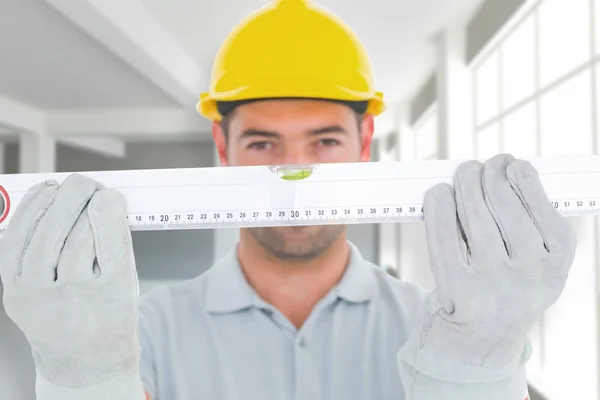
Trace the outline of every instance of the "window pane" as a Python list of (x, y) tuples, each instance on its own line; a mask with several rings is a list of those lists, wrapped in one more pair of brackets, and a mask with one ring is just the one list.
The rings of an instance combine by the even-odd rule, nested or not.
[(436, 155), (437, 153), (437, 136), (438, 138), (437, 129), (437, 114), (432, 113), (417, 131), (417, 153), (418, 159), (426, 159)]
[(591, 114), (591, 87), (590, 70), (587, 70), (547, 93), (541, 99), (540, 119), (541, 129), (541, 156), (567, 155), (581, 155), (593, 153)]
[(487, 159), (492, 157), (500, 153), (500, 137), (499, 124), (495, 122), (494, 124), (483, 130), (477, 133), (477, 151), (476, 158), (481, 159)]
[(537, 156), (536, 141), (536, 115), (535, 102), (530, 102), (525, 106), (506, 116), (503, 123), (503, 152), (511, 154), (518, 158), (529, 158)]
[(502, 99), (502, 109), (505, 110), (533, 93), (535, 89), (535, 44), (534, 46), (535, 34), (533, 16), (530, 16), (519, 25), (516, 29), (506, 40), (501, 49)]
[(543, 339), (544, 347), (543, 386), (555, 399), (598, 399), (597, 388), (598, 365), (596, 359), (598, 348), (596, 273), (595, 248), (597, 244), (594, 231), (594, 217), (568, 218), (577, 233), (577, 250), (566, 285), (560, 298), (545, 314)]
[(495, 52), (485, 60), (475, 71), (475, 83), (476, 87), (475, 102), (476, 117), (477, 124), (481, 124), (495, 117), (499, 114), (499, 97), (498, 85), (499, 87), (498, 53)]
[(543, 385), (543, 351), (544, 347), (543, 336), (544, 332), (543, 327), (543, 322), (538, 319), (533, 325), (528, 334), (532, 345), (532, 353), (531, 357), (527, 363), (526, 368), (527, 377), (529, 382), (539, 386)]
[(563, 0), (544, 0), (539, 7), (540, 66), (541, 84), (544, 86), (566, 74), (590, 59), (590, 2), (586, 0), (567, 1)]
[[(600, 64), (596, 63), (594, 67), (596, 71), (596, 107), (595, 114), (594, 116), (596, 121), (597, 127), (600, 126), (600, 74)], [(596, 139), (600, 139), (600, 129), (597, 128), (596, 133), (595, 131)], [(596, 3), (600, 3), (600, 0), (597, 0)], [(600, 24), (600, 21), (597, 22)]]
[(595, 53), (596, 55), (600, 54), (600, 2), (599, 0), (595, 0), (593, 1), (594, 5), (594, 17), (595, 33), (594, 31), (595, 39)]

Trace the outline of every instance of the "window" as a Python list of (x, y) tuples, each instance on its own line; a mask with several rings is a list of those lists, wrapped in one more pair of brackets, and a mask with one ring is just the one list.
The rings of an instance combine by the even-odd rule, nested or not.
[(507, 109), (514, 106), (518, 103), (534, 93), (535, 89), (535, 28), (533, 16), (530, 16), (522, 22), (500, 47), (502, 54), (500, 68), (503, 73), (502, 80), (496, 75), (496, 79), (501, 82), (502, 100), (503, 105)]
[(591, 75), (589, 69), (579, 74), (542, 95), (540, 99), (540, 106), (541, 156), (579, 155), (590, 154), (593, 149), (592, 137), (591, 84)]
[[(474, 124), (477, 158), (486, 158), (500, 152), (507, 152), (522, 158), (552, 155), (577, 155), (592, 153), (593, 119), (597, 113), (593, 110), (592, 87), (597, 84), (591, 70), (595, 68), (600, 58), (591, 47), (591, 39), (594, 34), (600, 41), (600, 0), (580, 0), (569, 2), (558, 0), (543, 0), (538, 2), (522, 20), (481, 62), (472, 66), (474, 88)], [(593, 11), (597, 22), (592, 28), (590, 15)]]
[(536, 111), (535, 106), (531, 101), (528, 104), (506, 115), (503, 121), (503, 133), (502, 137), (503, 141), (502, 151), (510, 153), (519, 158), (527, 158), (535, 154), (537, 150), (536, 125)]
[(499, 56), (498, 52), (494, 52), (477, 68), (475, 72), (477, 104), (475, 108), (475, 113), (478, 124), (484, 124), (499, 113), (500, 109), (499, 96)]
[(491, 125), (480, 131), (477, 137), (477, 145), (476, 149), (478, 158), (487, 159), (500, 152), (500, 136), (499, 125), (495, 123)]
[(589, 25), (590, 17), (590, 1), (584, 0), (565, 1), (561, 0), (543, 0), (537, 10), (538, 23), (539, 47), (540, 82), (542, 86), (548, 85), (584, 64), (590, 59), (590, 43), (591, 33)]
[[(481, 60), (471, 65), (476, 158), (485, 159), (499, 153), (510, 153), (517, 157), (528, 159), (540, 156), (561, 156), (594, 154), (594, 136), (598, 134), (600, 107), (600, 87), (598, 83), (600, 75), (600, 0), (542, 0), (535, 2), (514, 28), (498, 41)], [(595, 233), (596, 217), (570, 219), (578, 235), (579, 244), (575, 261), (565, 289), (559, 301), (547, 312), (542, 321), (533, 328), (530, 335), (535, 347), (534, 354), (528, 365), (528, 374), (532, 384), (539, 387), (550, 399), (585, 398), (591, 400), (599, 400), (596, 383), (600, 369), (598, 357), (598, 295), (596, 287), (598, 262), (595, 251), (598, 238)]]

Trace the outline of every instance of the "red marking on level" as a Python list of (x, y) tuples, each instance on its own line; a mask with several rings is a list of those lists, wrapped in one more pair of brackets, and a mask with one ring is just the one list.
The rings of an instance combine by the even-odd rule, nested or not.
[(4, 187), (0, 186), (0, 195), (4, 200), (4, 210), (1, 210), (0, 211), (2, 211), (2, 214), (0, 214), (0, 223), (2, 223), (7, 217), (9, 213), (10, 209), (10, 198), (8, 194), (8, 193)]

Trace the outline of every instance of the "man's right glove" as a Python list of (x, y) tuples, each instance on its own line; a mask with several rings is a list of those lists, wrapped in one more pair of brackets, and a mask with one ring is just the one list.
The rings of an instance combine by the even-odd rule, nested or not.
[(3, 301), (8, 315), (23, 332), (31, 345), (37, 372), (36, 388), (37, 398), (43, 400), (145, 400), (143, 385), (139, 376), (138, 307), (138, 282), (124, 200), (118, 192), (108, 189), (99, 189), (95, 182), (76, 173), (68, 177), (60, 186), (55, 182), (44, 182), (33, 187), (24, 196), (0, 242), (0, 274), (4, 287)]

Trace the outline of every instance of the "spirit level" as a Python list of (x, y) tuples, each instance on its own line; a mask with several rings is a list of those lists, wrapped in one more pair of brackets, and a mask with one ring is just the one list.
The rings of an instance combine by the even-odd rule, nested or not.
[[(423, 218), (423, 200), (426, 190), (440, 182), (452, 183), (455, 170), (462, 161), (436, 161), (324, 164), (288, 166), (219, 167), (205, 168), (80, 172), (105, 186), (119, 190), (126, 199), (129, 223), (133, 230), (191, 229), (262, 226), (373, 223), (416, 221)], [(530, 160), (539, 173), (548, 197), (562, 215), (571, 216), (600, 213), (600, 156), (574, 156), (575, 157), (539, 158)], [(30, 174), (0, 175), (0, 232), (7, 227), (11, 217), (27, 190), (38, 182), (51, 179), (62, 182), (70, 173), (52, 173), (48, 174)]]

